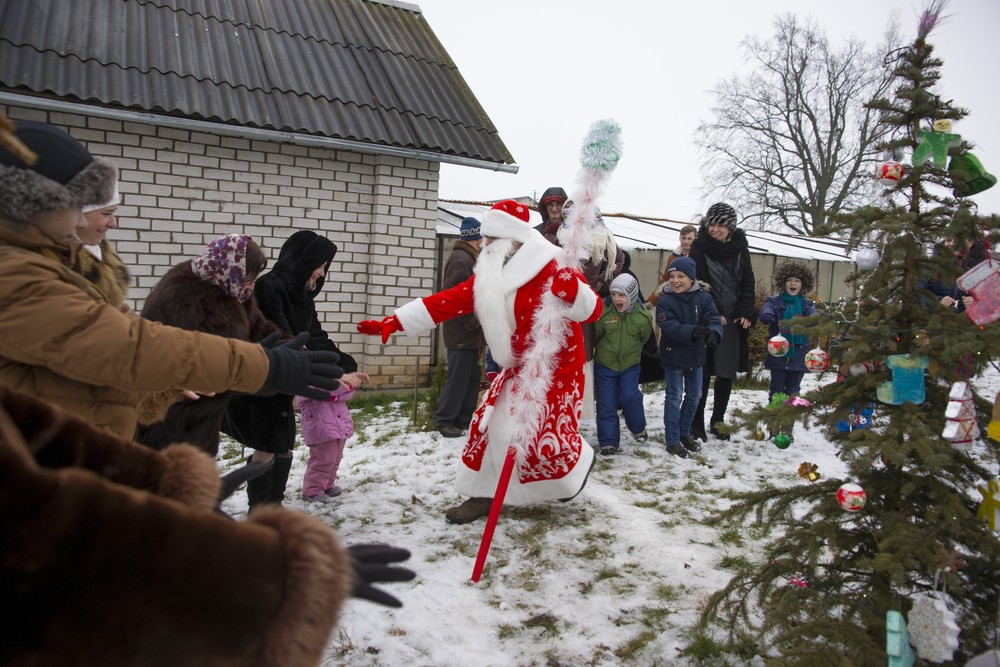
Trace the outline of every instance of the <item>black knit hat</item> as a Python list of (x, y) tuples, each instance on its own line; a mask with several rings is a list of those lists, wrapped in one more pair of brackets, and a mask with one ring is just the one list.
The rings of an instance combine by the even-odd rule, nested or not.
[(737, 228), (737, 215), (735, 209), (730, 205), (723, 203), (716, 203), (709, 208), (702, 220), (702, 226), (705, 228), (712, 224), (717, 224), (724, 225), (732, 231)]
[(38, 214), (63, 208), (80, 207), (110, 200), (117, 181), (116, 169), (111, 163), (100, 158), (94, 158), (82, 144), (64, 131), (44, 123), (23, 121), (15, 121), (15, 136), (37, 155), (37, 161), (30, 166), (17, 156), (0, 146), (0, 216), (22, 224)]

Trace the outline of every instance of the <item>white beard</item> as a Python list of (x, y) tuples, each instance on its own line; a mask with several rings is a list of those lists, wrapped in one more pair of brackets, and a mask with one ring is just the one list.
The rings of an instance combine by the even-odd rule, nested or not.
[(474, 286), (474, 307), (493, 357), (501, 367), (511, 367), (514, 363), (511, 347), (511, 339), (514, 329), (513, 308), (508, 305), (508, 291), (504, 283), (503, 272), (504, 265), (514, 253), (514, 242), (509, 239), (494, 239), (489, 245), (485, 245), (480, 253), (474, 268), (475, 281)]

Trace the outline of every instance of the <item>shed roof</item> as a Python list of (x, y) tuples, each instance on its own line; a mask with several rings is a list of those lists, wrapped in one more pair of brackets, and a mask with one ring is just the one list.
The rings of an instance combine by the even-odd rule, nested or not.
[(514, 163), (498, 132), (415, 4), (366, 0), (98, 0), (35, 0), (0, 3), (0, 88), (153, 113), (425, 151), (501, 164)]
[[(652, 217), (642, 217), (629, 214), (602, 212), (604, 222), (614, 235), (620, 246), (625, 250), (646, 249), (672, 250), (677, 247), (679, 230), (691, 222)], [(751, 254), (772, 255), (786, 258), (840, 262), (850, 262), (851, 258), (845, 253), (846, 243), (839, 240), (800, 236), (770, 232), (745, 230)], [(492, 202), (471, 202), (441, 200), (438, 207), (437, 234), (458, 236), (461, 220), (468, 215), (482, 220), (482, 215), (492, 206)], [(541, 225), (541, 217), (536, 210), (529, 209), (532, 225)]]

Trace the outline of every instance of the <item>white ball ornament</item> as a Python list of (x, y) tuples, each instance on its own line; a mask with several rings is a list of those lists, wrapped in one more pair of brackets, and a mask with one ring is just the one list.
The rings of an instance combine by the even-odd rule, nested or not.
[(877, 267), (880, 261), (880, 253), (874, 248), (860, 248), (856, 254), (854, 259), (855, 263), (860, 270), (869, 271)]
[(904, 174), (904, 168), (902, 164), (893, 160), (889, 160), (878, 166), (876, 170), (876, 178), (880, 184), (886, 187), (892, 187), (898, 184)]
[(857, 512), (861, 510), (866, 503), (866, 493), (862, 487), (853, 483), (845, 483), (839, 487), (836, 495), (839, 506), (846, 511), (851, 512)]
[(829, 368), (830, 360), (829, 354), (824, 350), (817, 347), (807, 352), (805, 356), (804, 362), (807, 369), (812, 372), (823, 372)]
[(790, 347), (790, 343), (785, 337), (779, 334), (767, 341), (767, 350), (772, 356), (779, 357), (784, 357), (788, 352)]

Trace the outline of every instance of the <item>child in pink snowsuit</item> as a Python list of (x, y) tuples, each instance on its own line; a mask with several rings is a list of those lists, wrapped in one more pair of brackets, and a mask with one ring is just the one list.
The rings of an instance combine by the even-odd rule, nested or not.
[(307, 469), (304, 475), (302, 496), (307, 502), (332, 503), (342, 490), (335, 482), (347, 439), (354, 434), (353, 422), (346, 402), (354, 395), (355, 389), (342, 382), (331, 394), (329, 400), (318, 400), (297, 396), (300, 412), (302, 435), (310, 451)]

